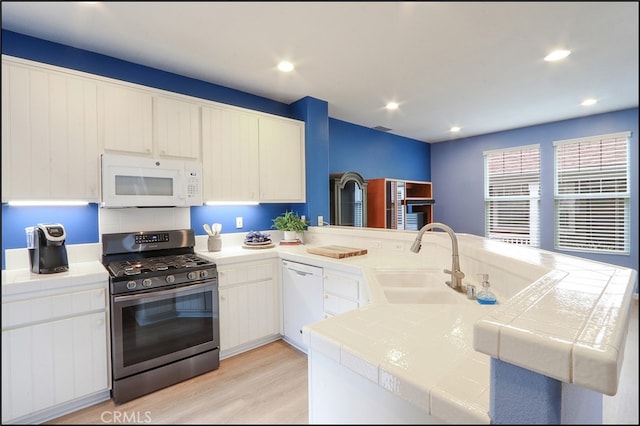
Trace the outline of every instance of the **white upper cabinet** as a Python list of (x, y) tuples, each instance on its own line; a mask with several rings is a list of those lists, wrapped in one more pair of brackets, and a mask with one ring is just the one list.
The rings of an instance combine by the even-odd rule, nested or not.
[(19, 200), (79, 200), (100, 203), (100, 153), (130, 154), (152, 158), (169, 158), (203, 161), (203, 200), (211, 201), (281, 203), (306, 202), (304, 122), (179, 94), (21, 59), (2, 56), (2, 201)]
[(202, 152), (204, 184), (203, 201), (259, 201), (258, 119), (258, 115), (240, 110), (202, 106)]
[(70, 73), (59, 72), (48, 66), (35, 66), (3, 57), (2, 64), (2, 201), (21, 200), (73, 200), (99, 202), (99, 165), (96, 102), (96, 81)]
[(254, 201), (267, 203), (274, 202), (305, 202), (304, 122), (264, 114), (238, 108), (202, 106), (202, 142), (204, 181), (204, 201)]
[(200, 159), (200, 106), (195, 103), (158, 95), (154, 97), (154, 138), (159, 156), (168, 156), (195, 159)]
[(182, 100), (121, 84), (104, 82), (100, 84), (98, 98), (99, 102), (98, 107), (100, 130), (104, 150), (150, 155), (155, 158), (164, 157), (175, 157), (191, 159), (200, 159), (200, 106), (196, 103)]
[(259, 124), (259, 162), (260, 184), (260, 200), (264, 202), (306, 202), (305, 165), (305, 155), (304, 122), (280, 118), (260, 117)]
[(116, 151), (132, 153), (153, 154), (153, 131), (152, 127), (153, 109), (152, 95), (148, 92), (117, 84), (101, 83), (99, 87), (98, 100), (98, 107), (100, 130), (102, 138), (102, 145), (105, 151)]

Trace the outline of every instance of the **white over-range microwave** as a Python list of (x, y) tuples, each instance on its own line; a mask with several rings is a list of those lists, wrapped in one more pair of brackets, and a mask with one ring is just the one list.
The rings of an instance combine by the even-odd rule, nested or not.
[(156, 159), (134, 156), (107, 154), (103, 154), (101, 162), (102, 174), (102, 207), (112, 208), (131, 207), (182, 207), (202, 205), (202, 163), (195, 161), (186, 161), (162, 159)]

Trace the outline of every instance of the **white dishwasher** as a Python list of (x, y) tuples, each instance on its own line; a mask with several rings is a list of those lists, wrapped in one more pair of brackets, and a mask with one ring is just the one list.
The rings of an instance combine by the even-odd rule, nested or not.
[(308, 347), (303, 341), (302, 329), (304, 325), (310, 324), (323, 319), (323, 268), (291, 261), (283, 260), (282, 265), (283, 293), (283, 318), (284, 340), (306, 353)]

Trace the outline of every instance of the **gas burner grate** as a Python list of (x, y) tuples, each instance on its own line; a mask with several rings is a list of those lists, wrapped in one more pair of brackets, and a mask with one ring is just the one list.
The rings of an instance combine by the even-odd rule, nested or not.
[(176, 255), (162, 256), (139, 259), (116, 261), (109, 264), (108, 268), (111, 274), (116, 277), (140, 275), (144, 275), (150, 273), (166, 271), (168, 273), (177, 272), (182, 269), (191, 269), (193, 268), (212, 265), (213, 263), (194, 254), (183, 254), (181, 255)]

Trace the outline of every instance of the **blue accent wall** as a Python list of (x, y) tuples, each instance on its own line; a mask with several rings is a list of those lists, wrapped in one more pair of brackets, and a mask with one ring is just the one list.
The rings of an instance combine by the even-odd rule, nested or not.
[[(230, 206), (232, 205), (192, 207), (190, 209), (190, 221), (196, 235), (204, 235), (206, 234), (202, 227), (203, 224), (222, 223), (222, 233), (248, 232), (252, 230), (260, 231), (273, 230), (272, 225), (272, 219), (284, 212), (286, 210), (292, 210), (300, 214), (304, 214), (304, 204), (276, 204), (261, 204), (257, 206)], [(243, 229), (236, 229), (235, 218), (239, 216), (243, 217)]]
[(541, 210), (541, 249), (554, 251), (554, 141), (630, 131), (630, 186), (631, 234), (629, 255), (614, 255), (561, 251), (567, 254), (631, 268), (638, 270), (639, 245), (638, 222), (638, 190), (638, 108), (561, 121), (453, 141), (431, 144), (431, 174), (436, 202), (433, 215), (450, 226), (457, 232), (484, 235), (484, 151), (535, 144), (540, 144), (541, 168), (540, 198)]
[[(329, 173), (336, 173), (354, 171), (362, 175), (364, 179), (385, 178), (392, 178), (408, 180), (431, 181), (431, 145), (416, 140), (395, 135), (357, 125), (336, 119), (329, 118)], [(433, 195), (438, 203), (437, 196)]]
[(328, 102), (309, 97), (305, 97), (291, 105), (292, 116), (305, 122), (305, 158), (306, 180), (306, 209), (304, 213), (312, 225), (317, 225), (317, 216), (329, 217), (329, 180), (328, 176), (329, 160), (329, 135)]
[(12, 207), (3, 202), (2, 207), (2, 234), (3, 266), (4, 270), (4, 249), (9, 248), (26, 248), (26, 237), (25, 228), (42, 223), (62, 223), (67, 235), (66, 244), (73, 244), (94, 243), (99, 241), (98, 228), (98, 204), (91, 204), (81, 207), (75, 206), (53, 207)]

